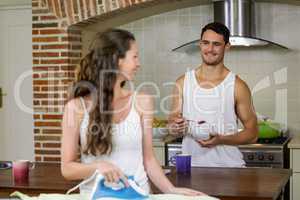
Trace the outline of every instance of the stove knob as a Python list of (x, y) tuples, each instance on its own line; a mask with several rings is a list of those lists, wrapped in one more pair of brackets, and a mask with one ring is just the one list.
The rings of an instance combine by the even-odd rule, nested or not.
[(250, 154), (247, 156), (248, 160), (253, 160), (254, 159), (254, 155), (252, 154)]
[(274, 160), (274, 156), (273, 155), (269, 155), (268, 158), (271, 162), (272, 161)]
[(260, 160), (264, 160), (264, 155), (259, 155), (258, 158)]

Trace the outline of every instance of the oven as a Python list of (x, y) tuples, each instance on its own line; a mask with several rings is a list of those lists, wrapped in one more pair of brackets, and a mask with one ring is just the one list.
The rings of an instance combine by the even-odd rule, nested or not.
[(170, 161), (173, 160), (174, 160), (176, 155), (179, 154), (181, 154), (182, 151), (181, 146), (182, 148), (181, 142), (176, 142), (172, 143), (167, 143), (165, 149), (165, 166), (174, 166), (174, 164)]
[(277, 137), (279, 138), (267, 139), (258, 139), (257, 143), (255, 144), (243, 145), (239, 145), (239, 148), (243, 155), (247, 167), (259, 167), (282, 168), (289, 168), (289, 150), (287, 146), (288, 142), (291, 139), (288, 137)]

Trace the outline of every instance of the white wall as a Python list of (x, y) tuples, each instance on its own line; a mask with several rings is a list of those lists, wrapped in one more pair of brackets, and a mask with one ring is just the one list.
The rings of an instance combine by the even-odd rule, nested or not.
[[(300, 41), (299, 37), (300, 33), (300, 6), (286, 4), (272, 3), (256, 3), (256, 17), (260, 18), (259, 24), (256, 24), (258, 31), (257, 35), (267, 39), (289, 47), (289, 51), (270, 47), (257, 49), (232, 49), (225, 57), (225, 65), (247, 82), (252, 91), (258, 86), (262, 86), (262, 80), (269, 80), (270, 85), (265, 88), (253, 93), (254, 104), (257, 112), (282, 121), (286, 121), (291, 132), (295, 134), (300, 134), (300, 65)], [(213, 5), (203, 5), (190, 8), (176, 10), (149, 17), (123, 25), (121, 28), (127, 29), (135, 34), (140, 49), (141, 69), (137, 75), (136, 86), (139, 86), (147, 81), (153, 82), (159, 86), (160, 98), (156, 98), (156, 108), (159, 110), (158, 115), (165, 115), (160, 106), (161, 101), (171, 94), (171, 88), (163, 84), (174, 81), (189, 68), (195, 68), (202, 62), (198, 51), (190, 54), (175, 52), (170, 50), (185, 43), (199, 38), (202, 27), (206, 24), (213, 21)], [(93, 32), (87, 32), (83, 39), (85, 41), (91, 39)], [(170, 101), (166, 101), (165, 105), (169, 105)], [(84, 44), (85, 50), (88, 44)], [(154, 92), (153, 87), (150, 91)]]
[[(269, 86), (256, 92), (253, 91), (254, 104), (257, 112), (286, 123), (293, 134), (300, 134), (300, 118), (298, 117), (300, 112), (300, 80), (299, 76), (300, 72), (300, 42), (299, 38), (300, 32), (300, 6), (270, 3), (257, 3), (256, 10), (261, 22), (257, 25), (258, 35), (269, 40), (277, 42), (290, 48), (290, 51), (275, 48), (247, 49), (232, 49), (225, 57), (225, 65), (247, 82), (252, 91), (258, 86), (262, 86), (261, 80), (270, 80)], [(167, 82), (175, 81), (178, 76), (182, 74), (189, 68), (194, 68), (198, 66), (201, 61), (198, 51), (190, 54), (175, 52), (171, 52), (171, 49), (189, 41), (199, 38), (201, 29), (205, 24), (213, 21), (213, 10), (212, 5), (206, 5), (196, 7), (178, 10), (146, 18), (123, 26), (134, 33), (137, 39), (140, 48), (142, 67), (138, 74), (136, 83), (138, 85), (146, 81), (153, 81), (159, 86), (161, 94), (159, 99), (156, 99), (156, 107), (160, 111), (158, 114), (164, 115), (159, 103), (171, 93), (171, 88), (163, 85)]]
[(32, 112), (25, 109), (26, 108), (32, 109), (33, 100), (32, 96), (33, 91), (32, 86), (32, 73), (30, 72), (32, 69), (32, 12), (30, 6), (27, 6), (23, 8), (14, 9), (11, 7), (8, 9), (0, 9), (0, 23), (1, 27), (0, 32), (0, 86), (7, 95), (3, 99), (3, 106), (0, 110), (0, 125), (1, 129), (0, 134), (0, 160), (10, 160), (23, 159), (34, 160), (34, 151), (33, 116)]
[(31, 0), (0, 0), (0, 7), (3, 6), (9, 6), (24, 5), (31, 5)]

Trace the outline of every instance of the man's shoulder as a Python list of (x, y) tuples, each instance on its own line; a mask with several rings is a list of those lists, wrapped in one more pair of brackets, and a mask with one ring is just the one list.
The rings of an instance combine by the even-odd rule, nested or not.
[(246, 82), (237, 75), (236, 74), (235, 85), (235, 95), (236, 99), (240, 99), (240, 97), (246, 97), (251, 96), (251, 92), (249, 87)]
[(187, 71), (176, 79), (176, 84), (182, 86), (183, 87), (186, 76), (191, 76), (191, 74), (193, 74), (195, 70), (196, 69), (191, 69), (193, 70), (189, 70)]
[(235, 81), (236, 87), (240, 88), (243, 89), (241, 88), (248, 89), (249, 88), (246, 82), (241, 78), (237, 75), (236, 76)]
[(180, 76), (176, 79), (176, 83), (183, 83), (185, 78), (185, 74), (184, 74)]
[(184, 74), (180, 76), (176, 79), (176, 84), (175, 82), (177, 89), (178, 87), (181, 91), (183, 89), (185, 77), (185, 74)]

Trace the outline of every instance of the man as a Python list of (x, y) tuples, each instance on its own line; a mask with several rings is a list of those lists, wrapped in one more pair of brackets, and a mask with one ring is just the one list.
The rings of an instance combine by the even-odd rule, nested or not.
[[(219, 167), (241, 167), (246, 166), (242, 155), (236, 145), (252, 143), (256, 141), (258, 132), (256, 115), (252, 104), (251, 93), (246, 83), (227, 68), (224, 64), (224, 53), (230, 49), (229, 39), (230, 33), (227, 27), (220, 23), (215, 22), (206, 25), (202, 30), (199, 46), (201, 51), (202, 63), (198, 68), (187, 72), (176, 80), (176, 86), (173, 92), (172, 112), (169, 117), (169, 126), (172, 134), (179, 135), (183, 135), (182, 148), (183, 153), (192, 155), (192, 166)], [(203, 139), (195, 137), (195, 132), (198, 132), (203, 133), (207, 133), (207, 138)], [(243, 125), (243, 130), (238, 132), (238, 118)]]

